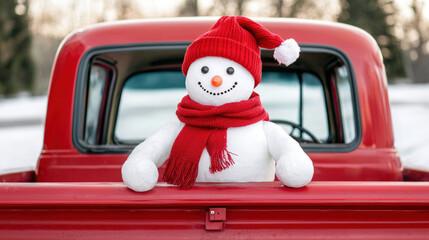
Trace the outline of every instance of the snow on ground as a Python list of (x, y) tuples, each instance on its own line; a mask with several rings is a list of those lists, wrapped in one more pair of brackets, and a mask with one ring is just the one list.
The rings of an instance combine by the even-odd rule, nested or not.
[[(13, 99), (0, 99), (0, 172), (13, 168), (30, 167), (35, 168), (38, 156), (42, 148), (43, 136), (43, 122), (46, 111), (46, 103), (47, 99), (44, 95), (43, 97), (21, 97)], [(392, 106), (392, 114), (395, 138), (395, 144), (398, 149), (402, 159), (404, 166), (419, 169), (429, 170), (429, 84), (424, 85), (393, 85), (389, 87), (389, 93)]]
[(46, 112), (47, 102), (47, 96), (42, 96), (40, 97), (20, 97), (12, 99), (0, 99), (0, 172), (11, 169), (18, 168), (35, 168), (36, 166), (37, 158), (41, 152), (43, 141), (44, 126), (43, 124)]
[(418, 169), (429, 171), (429, 84), (422, 85), (393, 85), (389, 87), (389, 95), (391, 104), (391, 108), (395, 140), (395, 144), (400, 154), (404, 166), (409, 168)]
[(43, 120), (46, 114), (47, 98), (46, 96), (30, 97), (23, 96), (18, 98), (10, 99), (0, 99), (0, 124), (4, 122), (12, 122), (18, 120), (23, 120), (34, 119)]
[(25, 168), (29, 167), (34, 169), (36, 165), (37, 158), (41, 152), (43, 140), (43, 125), (40, 124), (36, 125), (17, 127), (5, 128), (0, 128), (0, 172), (10, 169), (15, 168)]

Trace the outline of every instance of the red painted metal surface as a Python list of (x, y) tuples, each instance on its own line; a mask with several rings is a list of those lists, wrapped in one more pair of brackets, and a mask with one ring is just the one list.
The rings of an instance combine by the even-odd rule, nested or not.
[(31, 169), (27, 169), (25, 168), (23, 169), (14, 169), (10, 171), (4, 172), (0, 172), (0, 182), (6, 183), (9, 182), (31, 182), (35, 181), (35, 171)]
[[(43, 149), (37, 168), (37, 181), (53, 182), (58, 181), (120, 181), (120, 167), (128, 155), (108, 154), (82, 154), (75, 149), (72, 142), (72, 124), (73, 104), (78, 65), (84, 54), (94, 47), (132, 44), (136, 43), (179, 42), (190, 42), (213, 25), (217, 18), (182, 19), (134, 21), (101, 24), (78, 31), (72, 34), (63, 42), (55, 60), (51, 81)], [(362, 138), (358, 148), (354, 151), (343, 153), (314, 153), (310, 154), (315, 164), (315, 180), (371, 180), (398, 181), (402, 179), (399, 157), (393, 145), (393, 137), (386, 81), (380, 52), (374, 39), (362, 30), (345, 25), (332, 23), (302, 20), (272, 19), (255, 19), (270, 30), (281, 35), (285, 39), (293, 36), (299, 44), (316, 44), (334, 47), (342, 50), (351, 60), (357, 82), (362, 128)], [(173, 32), (172, 29), (181, 29)]]
[[(306, 187), (299, 189), (283, 188), (279, 182), (269, 183), (239, 184), (196, 184), (195, 188), (186, 191), (160, 184), (147, 193), (136, 193), (128, 189), (122, 183), (45, 183), (0, 185), (0, 239), (45, 239), (217, 239), (426, 239), (429, 234), (429, 183), (385, 182), (314, 182)], [(222, 231), (205, 231), (205, 214), (211, 208), (226, 208), (226, 216)]]
[(406, 168), (403, 170), (404, 180), (407, 181), (429, 181), (429, 171), (414, 169)]
[(429, 199), (428, 182), (332, 182), (312, 182), (308, 186), (298, 189), (282, 187), (280, 182), (251, 183), (198, 183), (191, 189), (185, 190), (159, 182), (153, 190), (143, 193), (138, 193), (129, 189), (122, 183), (20, 183), (0, 184), (0, 208), (23, 207), (27, 208), (36, 207), (99, 207), (103, 206), (110, 207), (137, 207), (142, 208), (165, 207), (185, 207), (189, 206), (202, 207), (224, 207), (257, 206), (261, 207), (286, 206), (296, 207), (301, 206), (324, 206), (341, 207), (346, 206), (365, 207), (416, 207), (429, 208)]
[(209, 208), (206, 212), (206, 214), (205, 229), (209, 231), (219, 231), (224, 229), (224, 222), (227, 218), (226, 217), (226, 208)]

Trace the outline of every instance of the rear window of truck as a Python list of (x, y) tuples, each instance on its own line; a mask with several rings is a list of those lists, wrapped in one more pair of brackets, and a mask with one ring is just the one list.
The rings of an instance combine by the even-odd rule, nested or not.
[[(145, 47), (121, 48), (106, 52), (95, 52), (88, 70), (88, 78), (85, 84), (86, 90), (85, 107), (82, 111), (84, 119), (80, 133), (82, 146), (89, 149), (104, 149), (104, 151), (128, 151), (166, 123), (178, 120), (175, 114), (178, 102), (187, 94), (185, 87), (185, 78), (180, 68), (187, 45), (181, 45), (173, 47)], [(358, 144), (360, 134), (356, 91), (351, 67), (345, 55), (335, 49), (313, 46), (302, 46), (302, 54), (296, 63), (288, 67), (280, 65), (272, 60), (272, 51), (262, 50), (263, 68), (262, 81), (255, 91), (260, 94), (262, 103), (270, 116), (270, 120), (281, 126), (304, 147), (314, 152), (335, 151), (342, 148), (350, 149)]]

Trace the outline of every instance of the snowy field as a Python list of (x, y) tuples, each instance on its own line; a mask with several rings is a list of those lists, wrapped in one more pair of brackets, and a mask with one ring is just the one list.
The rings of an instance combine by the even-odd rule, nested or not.
[(393, 123), (395, 140), (395, 144), (400, 154), (404, 166), (409, 168), (418, 169), (429, 171), (429, 84), (424, 85), (393, 85), (389, 87), (389, 93)]
[(0, 172), (7, 171), (16, 168), (35, 168), (37, 160), (37, 158), (41, 151), (43, 142), (44, 126), (43, 124), (46, 112), (47, 103), (47, 99), (44, 95), (43, 97), (21, 97), (13, 99), (0, 99)]
[[(13, 99), (0, 99), (0, 172), (8, 171), (15, 168), (35, 168), (37, 159), (42, 147), (43, 137), (43, 124), (46, 111), (47, 97), (20, 97)], [(393, 85), (389, 87), (390, 99), (392, 106), (392, 115), (394, 127), (395, 140), (395, 144), (398, 149), (402, 159), (404, 166), (412, 168), (429, 170), (429, 84), (425, 85)]]

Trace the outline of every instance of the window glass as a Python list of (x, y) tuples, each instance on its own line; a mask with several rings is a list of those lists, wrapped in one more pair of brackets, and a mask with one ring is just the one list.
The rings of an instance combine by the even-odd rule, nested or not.
[(176, 114), (177, 105), (186, 94), (185, 85), (185, 78), (180, 71), (162, 71), (158, 72), (147, 72), (134, 75), (126, 81), (122, 91), (118, 112), (115, 133), (115, 137), (119, 142), (136, 141), (140, 141), (151, 135), (158, 129), (168, 122), (174, 121), (178, 121)]
[[(282, 123), (282, 120), (286, 120), (303, 127), (308, 130), (322, 142), (328, 140), (328, 124), (325, 95), (324, 95), (323, 86), (320, 81), (315, 75), (307, 73), (301, 74), (301, 83), (299, 74), (286, 72), (265, 71), (262, 76), (262, 81), (256, 90), (261, 96), (262, 103), (269, 114), (271, 120), (275, 122), (286, 130), (291, 135), (302, 138), (306, 140), (312, 140), (307, 134), (301, 134), (301, 132), (296, 130), (292, 132), (292, 127), (288, 124)], [(301, 85), (302, 83), (302, 114), (300, 114), (301, 95)]]
[(259, 93), (261, 97), (261, 101), (264, 107), (269, 114), (271, 120), (287, 120), (295, 123), (299, 123), (299, 101), (300, 97), (299, 86), (299, 81), (298, 74), (285, 72), (273, 72), (267, 71), (263, 73), (261, 82), (254, 91)]
[(102, 67), (93, 64), (90, 71), (88, 91), (88, 98), (86, 116), (86, 121), (84, 139), (88, 144), (96, 144), (97, 138), (97, 134), (101, 111), (101, 106), (104, 93), (106, 85), (108, 74), (108, 70)]
[[(328, 121), (326, 105), (325, 96), (323, 86), (320, 80), (316, 76), (312, 74), (304, 73), (303, 76), (303, 126), (307, 129), (311, 131), (317, 138), (323, 142), (327, 140), (329, 132), (328, 127)], [(303, 135), (304, 139), (309, 140), (311, 139), (307, 135)]]
[[(178, 71), (168, 71), (146, 72), (134, 75), (124, 83), (119, 106), (115, 131), (115, 139), (120, 142), (138, 142), (152, 134), (167, 122), (178, 121), (175, 114), (178, 104), (187, 93), (185, 87), (185, 78), (182, 73)], [(298, 73), (271, 71), (264, 71), (261, 82), (255, 91), (261, 95), (262, 104), (268, 112), (271, 120), (285, 120), (301, 126), (307, 129), (323, 142), (328, 138), (328, 124), (324, 92), (320, 80), (313, 74), (305, 73), (301, 75), (302, 83), (302, 118), (300, 114), (301, 88), (300, 77)], [(289, 133), (292, 129), (290, 125), (278, 123)], [(302, 134), (303, 139), (310, 140), (308, 136)], [(299, 130), (292, 134), (299, 134)]]
[(340, 107), (341, 117), (343, 129), (344, 141), (346, 143), (351, 143), (355, 139), (356, 135), (356, 125), (354, 115), (353, 103), (352, 98), (352, 90), (350, 81), (350, 77), (346, 66), (344, 65), (337, 68), (336, 73), (336, 82)]

